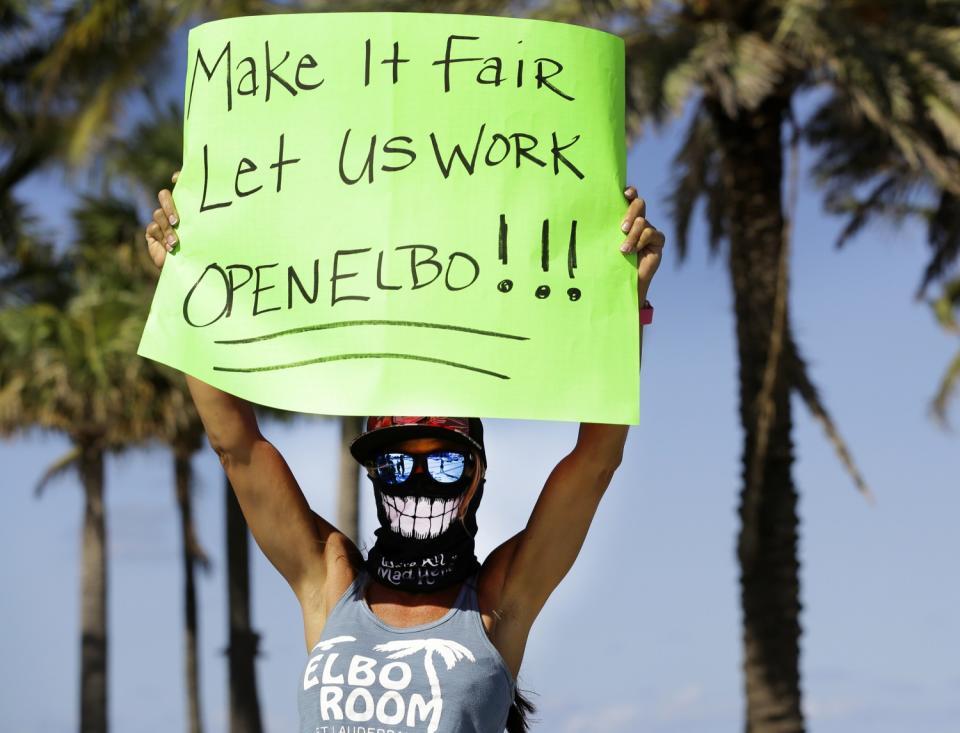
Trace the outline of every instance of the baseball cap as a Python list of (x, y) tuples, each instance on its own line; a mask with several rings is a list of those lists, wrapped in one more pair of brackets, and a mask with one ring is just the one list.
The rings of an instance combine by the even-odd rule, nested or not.
[(431, 437), (451, 440), (478, 451), (485, 466), (486, 458), (483, 442), (483, 427), (480, 418), (451, 417), (371, 416), (367, 418), (365, 431), (358, 436), (350, 445), (350, 452), (358, 462), (363, 463), (380, 449), (391, 444), (410, 439)]

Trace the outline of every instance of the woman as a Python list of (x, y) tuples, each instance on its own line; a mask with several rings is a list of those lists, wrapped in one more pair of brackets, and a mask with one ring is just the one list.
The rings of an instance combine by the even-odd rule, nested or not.
[[(533, 708), (516, 690), (516, 680), (530, 628), (548, 598), (575, 561), (602, 496), (620, 462), (628, 428), (620, 425), (581, 423), (577, 443), (547, 479), (525, 528), (492, 551), (481, 565), (474, 554), (475, 516), (483, 491), (486, 462), (481, 422), (475, 418), (423, 417), (372, 417), (350, 448), (374, 485), (380, 529), (366, 560), (348, 537), (310, 509), (289, 467), (274, 446), (260, 433), (251, 404), (187, 375), (187, 383), (213, 449), (219, 456), (258, 546), (288, 582), (301, 604), (308, 657), (298, 695), (302, 733), (493, 733), (526, 731), (525, 714)], [(620, 228), (626, 236), (619, 251), (638, 254), (638, 291), (644, 320), (652, 312), (645, 296), (662, 257), (665, 236), (645, 219), (645, 203), (631, 186), (624, 193), (629, 203)], [(149, 251), (158, 269), (175, 243), (178, 217), (170, 190), (163, 190), (145, 235)]]

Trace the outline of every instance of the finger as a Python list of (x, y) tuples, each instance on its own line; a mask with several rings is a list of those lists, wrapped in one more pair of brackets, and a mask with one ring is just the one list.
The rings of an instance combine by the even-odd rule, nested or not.
[(146, 240), (148, 248), (148, 251), (152, 259), (156, 262), (168, 249), (158, 241), (149, 235), (147, 235)]
[(664, 232), (652, 226), (650, 228), (653, 233), (648, 243), (645, 245), (654, 250), (662, 250), (665, 244), (666, 237)]
[(620, 251), (624, 253), (629, 253), (634, 249), (641, 234), (647, 226), (647, 222), (645, 218), (641, 217), (637, 217), (632, 223), (626, 238), (620, 247)]
[(173, 201), (171, 191), (164, 189), (159, 192), (158, 197), (160, 204), (164, 211), (171, 226), (175, 226), (178, 222), (177, 212)]
[(625, 233), (629, 232), (633, 222), (636, 217), (645, 217), (645, 203), (643, 199), (639, 198), (632, 200), (628, 207), (627, 214), (621, 225), (621, 230)]
[(145, 235), (145, 239), (147, 244), (148, 252), (155, 265), (162, 267), (167, 249), (161, 242), (156, 239), (155, 234), (159, 233), (159, 228), (152, 222), (148, 226)]
[(153, 213), (154, 222), (158, 225), (161, 231), (160, 241), (173, 246), (176, 244), (176, 238), (174, 232), (170, 226), (168, 218), (163, 209), (158, 208)]
[(151, 222), (146, 228), (146, 240), (149, 248), (152, 240), (158, 246), (170, 251), (172, 250), (172, 246), (165, 243), (163, 233), (159, 225), (155, 222)]
[(657, 230), (650, 225), (643, 230), (638, 238), (635, 248), (638, 253), (649, 247), (653, 247), (654, 243), (657, 239)]
[(646, 212), (646, 204), (645, 199), (639, 197), (631, 202), (631, 207), (636, 205), (637, 209), (637, 215), (645, 218)]
[(175, 184), (180, 174), (180, 170), (176, 171), (172, 174), (172, 182)]
[(629, 201), (637, 197), (637, 191), (634, 186), (630, 185), (624, 191), (624, 195)]
[(630, 230), (636, 217), (643, 215), (642, 208), (642, 200), (638, 199), (635, 199), (628, 205), (627, 212), (621, 226), (621, 231), (627, 234)]

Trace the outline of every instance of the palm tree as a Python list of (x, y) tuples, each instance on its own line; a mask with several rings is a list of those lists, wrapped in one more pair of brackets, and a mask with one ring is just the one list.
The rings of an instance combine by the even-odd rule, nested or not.
[[(148, 362), (115, 377), (142, 380), (135, 388), (138, 430), (124, 443), (122, 424), (114, 429), (117, 433), (111, 448), (118, 451), (148, 438), (161, 439), (173, 447), (175, 484), (183, 540), (186, 671), (190, 726), (193, 733), (202, 731), (198, 687), (197, 618), (194, 567), (208, 567), (207, 557), (197, 540), (192, 518), (191, 492), (192, 474), (190, 456), (199, 449), (203, 429), (179, 371)], [(118, 333), (118, 342), (109, 344), (113, 351), (125, 346), (130, 360), (139, 338), (129, 319), (145, 318), (151, 289), (145, 286), (158, 275), (135, 238), (141, 228), (134, 206), (109, 197), (97, 199), (87, 197), (73, 215), (80, 235), (71, 262), (70, 277), (54, 281), (69, 295), (65, 306), (32, 299), (54, 317), (76, 300), (95, 291), (106, 292), (111, 300), (125, 303), (124, 329)], [(85, 535), (91, 561), (85, 561), (85, 587), (94, 588), (88, 595), (99, 599), (105, 592), (105, 561), (102, 546), (105, 531), (101, 486), (98, 490), (94, 477), (85, 478), (85, 485), (92, 484), (88, 501), (88, 524)], [(78, 469), (83, 477), (91, 475), (84, 462), (84, 450), (76, 445), (47, 469), (36, 486), (38, 495), (51, 478), (71, 469)], [(31, 309), (15, 307), (12, 300), (4, 315), (25, 329), (36, 325)], [(82, 714), (82, 729), (100, 729), (100, 723)], [(13, 360), (34, 356), (22, 350), (11, 350)], [(9, 417), (12, 421), (23, 421), (22, 406)], [(95, 314), (93, 325), (106, 331), (107, 325)], [(15, 271), (10, 276), (10, 282), (25, 282)], [(96, 710), (102, 704), (92, 701), (86, 708)], [(25, 359), (19, 367), (27, 370), (31, 363)], [(19, 389), (24, 385), (12, 381), (9, 387)], [(91, 611), (92, 618), (100, 618), (100, 610)], [(114, 369), (121, 366), (114, 355)], [(99, 684), (105, 694), (106, 680)], [(85, 684), (83, 689), (97, 688)]]
[[(66, 434), (72, 449), (52, 465), (38, 483), (38, 491), (53, 476), (73, 467), (79, 473), (85, 497), (82, 549), (81, 610), (80, 730), (100, 733), (107, 730), (108, 657), (106, 531), (104, 504), (104, 457), (107, 452), (116, 452), (148, 439), (151, 425), (144, 409), (156, 397), (143, 365), (132, 363), (128, 355), (142, 325), (143, 299), (113, 286), (134, 263), (132, 253), (119, 248), (105, 254), (103, 239), (88, 238), (81, 225), (81, 244), (61, 264), (71, 278), (61, 280), (67, 289), (61, 303), (35, 302), (0, 309), (0, 386), (0, 432), (4, 437), (36, 427)], [(102, 221), (93, 217), (86, 222)]]
[(705, 198), (713, 250), (728, 241), (728, 264), (733, 286), (740, 368), (740, 417), (744, 435), (739, 548), (748, 731), (803, 731), (799, 668), (800, 607), (798, 578), (796, 492), (792, 474), (791, 392), (797, 392), (830, 432), (858, 487), (867, 493), (810, 380), (790, 329), (787, 302), (789, 241), (792, 211), (787, 215), (781, 196), (783, 178), (782, 128), (793, 127), (795, 137), (801, 132), (792, 112), (794, 97), (815, 86), (829, 93), (814, 118), (831, 108), (842, 107), (872, 131), (881, 149), (894, 149), (940, 188), (956, 187), (955, 162), (937, 153), (948, 137), (944, 129), (925, 125), (935, 101), (930, 97), (912, 98), (903, 77), (922, 81), (927, 92), (948, 91), (956, 75), (957, 54), (949, 39), (954, 23), (930, 13), (911, 14), (913, 3), (688, 3), (669, 19), (628, 36), (628, 44), (638, 50), (656, 48), (653, 65), (634, 64), (633, 106), (639, 114), (659, 120), (687, 96), (698, 95), (697, 108), (677, 160), (679, 171), (672, 198), (681, 255), (686, 252), (686, 229), (698, 198)]
[[(920, 79), (929, 90), (949, 91), (959, 57), (948, 41), (952, 24), (925, 12), (911, 17), (907, 4), (846, 2), (837, 4), (685, 3), (680, 13), (650, 33), (639, 31), (633, 40), (646, 49), (648, 35), (663, 45), (653, 70), (642, 70), (633, 92), (643, 100), (637, 108), (657, 120), (686, 95), (699, 93), (699, 104), (677, 160), (680, 170), (672, 196), (681, 254), (686, 251), (686, 230), (697, 199), (705, 198), (714, 251), (724, 239), (729, 242), (728, 261), (734, 292), (740, 371), (740, 416), (745, 435), (738, 549), (741, 571), (747, 701), (746, 731), (803, 731), (798, 660), (800, 636), (796, 496), (792, 473), (790, 393), (797, 392), (824, 423), (832, 424), (813, 387), (790, 330), (787, 304), (789, 228), (792, 222), (781, 199), (783, 176), (781, 131), (786, 124), (801, 134), (792, 114), (793, 98), (814, 85), (830, 92), (813, 119), (838, 106), (859, 120), (882, 150), (894, 150), (938, 187), (956, 187), (956, 162), (937, 152), (946, 149), (947, 131), (927, 124), (934, 100), (912, 97), (902, 78)], [(850, 467), (849, 455), (830, 427), (843, 460)], [(852, 471), (857, 486), (867, 491), (857, 472)]]
[(230, 730), (240, 733), (261, 733), (262, 727), (255, 673), (255, 661), (259, 653), (259, 634), (253, 629), (251, 613), (249, 555), (250, 533), (229, 480), (225, 475), (224, 483), (227, 565), (228, 644), (226, 652), (229, 665), (229, 678)]
[(197, 538), (193, 517), (193, 478), (192, 457), (201, 447), (203, 428), (197, 419), (192, 431), (181, 431), (170, 443), (173, 449), (175, 468), (176, 498), (180, 520), (181, 540), (181, 558), (184, 582), (184, 657), (188, 703), (188, 720), (190, 733), (202, 733), (203, 727), (201, 709), (200, 682), (200, 657), (198, 651), (198, 607), (195, 577), (195, 568), (210, 570), (210, 560)]
[[(191, 733), (203, 733), (200, 688), (200, 659), (198, 645), (198, 602), (196, 588), (196, 570), (210, 570), (210, 560), (198, 539), (193, 517), (194, 474), (191, 457), (202, 447), (204, 428), (190, 396), (181, 372), (150, 361), (143, 370), (153, 389), (153, 401), (143, 407), (147, 415), (150, 437), (170, 447), (174, 466), (174, 490), (181, 535), (181, 562), (183, 570), (184, 656), (188, 722)], [(138, 262), (125, 281), (114, 281), (115, 287), (127, 290), (140, 298), (139, 315), (145, 319), (157, 274), (156, 270), (139, 241), (141, 226), (133, 205), (115, 207), (112, 211), (116, 226), (134, 237), (123, 244), (124, 248), (132, 250)], [(134, 346), (128, 357), (137, 361)], [(122, 150), (123, 146), (117, 145), (115, 149)]]
[[(447, 670), (452, 669), (458, 661), (465, 658), (475, 663), (475, 658), (470, 650), (458, 642), (444, 639), (411, 639), (391, 641), (373, 646), (375, 651), (390, 652), (387, 659), (398, 659), (420, 652), (424, 652), (424, 666), (431, 689), (431, 700), (427, 707), (432, 710), (427, 733), (435, 733), (439, 725), (443, 703), (439, 680), (433, 660), (434, 654), (439, 654), (444, 661)], [(408, 720), (408, 726), (413, 723)]]

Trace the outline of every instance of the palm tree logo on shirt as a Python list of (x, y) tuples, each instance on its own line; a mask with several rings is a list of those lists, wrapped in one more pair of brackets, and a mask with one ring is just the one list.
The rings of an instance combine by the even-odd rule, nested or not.
[(339, 636), (326, 640), (320, 640), (315, 646), (312, 651), (329, 651), (337, 644), (349, 641), (356, 641), (356, 637), (345, 635)]
[(460, 643), (444, 639), (415, 639), (391, 641), (374, 646), (374, 650), (382, 652), (394, 652), (388, 655), (387, 659), (398, 659), (419, 652), (424, 652), (424, 666), (431, 689), (431, 701), (436, 704), (427, 729), (427, 733), (435, 733), (438, 727), (443, 704), (438, 676), (433, 661), (434, 654), (439, 654), (446, 664), (446, 670), (452, 669), (460, 659), (467, 658), (472, 662), (476, 661), (471, 651)]

